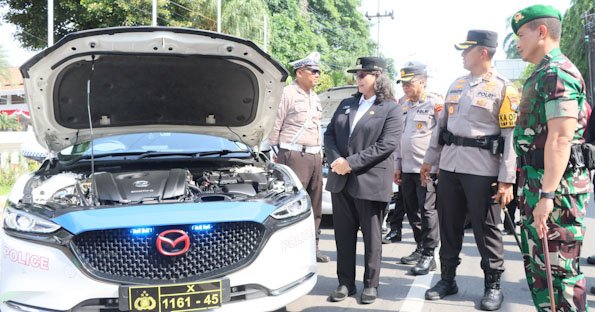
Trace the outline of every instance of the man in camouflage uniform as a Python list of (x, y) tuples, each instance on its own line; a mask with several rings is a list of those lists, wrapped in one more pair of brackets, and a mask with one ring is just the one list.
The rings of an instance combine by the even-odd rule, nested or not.
[(411, 255), (400, 258), (402, 264), (416, 264), (410, 271), (412, 275), (424, 275), (435, 269), (434, 249), (439, 245), (439, 234), (438, 217), (435, 204), (436, 200), (435, 184), (437, 167), (432, 168), (431, 177), (427, 186), (423, 186), (420, 177), (420, 171), (427, 148), (428, 149), (433, 131), (437, 131), (437, 121), (444, 104), (442, 97), (436, 94), (426, 92), (427, 73), (425, 64), (410, 61), (401, 71), (400, 81), (407, 99), (401, 106), (404, 128), (400, 146), (395, 155), (395, 183), (399, 184), (402, 194), (404, 207), (413, 231), (415, 241), (417, 246)]
[(552, 269), (554, 294), (557, 311), (587, 311), (585, 278), (581, 272), (579, 262), (581, 246), (585, 231), (584, 217), (589, 198), (590, 188), (589, 171), (577, 161), (579, 153), (574, 148), (582, 141), (587, 122), (587, 107), (584, 82), (578, 70), (560, 51), (559, 44), (561, 29), (561, 13), (551, 6), (534, 5), (517, 12), (512, 18), (512, 28), (519, 38), (518, 48), (523, 60), (536, 64), (536, 68), (524, 85), (523, 94), (519, 108), (520, 114), (514, 133), (515, 148), (521, 163), (520, 195), (522, 227), (522, 249), (527, 280), (537, 311), (551, 311), (543, 249), (541, 237), (547, 236)]
[[(513, 196), (512, 184), (515, 180), (516, 156), (513, 149), (512, 136), (518, 102), (518, 91), (491, 67), (491, 62), (497, 46), (497, 33), (485, 30), (470, 30), (465, 42), (454, 46), (462, 52), (464, 67), (471, 73), (457, 79), (448, 90), (443, 111), (438, 120), (438, 126), (442, 131), (434, 131), (420, 171), (421, 179), (425, 182), (430, 176), (432, 165), (439, 164), (440, 174), (437, 193), (437, 205), (440, 228), (440, 246), (441, 280), (424, 294), (427, 300), (437, 300), (458, 292), (455, 276), (463, 241), (465, 216), (469, 214), (477, 246), (481, 256), (481, 267), (485, 274), (483, 298), (480, 305), (481, 309), (490, 311), (499, 309), (503, 300), (503, 293), (500, 286), (500, 277), (504, 270), (503, 247), (500, 229), (500, 207), (491, 204), (492, 198), (503, 205), (509, 203)], [(496, 195), (492, 188), (497, 182), (498, 188)]]

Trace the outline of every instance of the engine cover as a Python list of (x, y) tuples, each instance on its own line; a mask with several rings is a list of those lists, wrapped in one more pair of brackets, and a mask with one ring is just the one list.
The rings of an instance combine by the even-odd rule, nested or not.
[(145, 200), (161, 200), (177, 198), (185, 195), (186, 189), (186, 179), (188, 172), (184, 169), (173, 169), (169, 170), (119, 173), (99, 172), (94, 175), (97, 191), (98, 198), (100, 202), (111, 202), (120, 203), (139, 202)]

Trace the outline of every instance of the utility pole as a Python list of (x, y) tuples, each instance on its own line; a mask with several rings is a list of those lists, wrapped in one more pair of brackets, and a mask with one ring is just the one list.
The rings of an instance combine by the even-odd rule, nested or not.
[(53, 46), (54, 42), (54, 37), (53, 33), (54, 27), (54, 1), (52, 0), (48, 0), (48, 4), (47, 31), (48, 41), (47, 46), (49, 47)]
[(157, 0), (153, 0), (152, 3), (152, 25), (153, 27), (157, 26)]
[(220, 33), (221, 33), (221, 21), (222, 9), (222, 5), (221, 0), (217, 0), (217, 32)]
[(584, 19), (584, 27), (585, 39), (588, 67), (588, 73), (589, 77), (588, 82), (588, 90), (587, 95), (591, 106), (594, 107), (595, 103), (595, 13), (588, 14), (587, 12), (582, 16)]
[(394, 20), (394, 11), (391, 10), (390, 12), (386, 11), (385, 12), (384, 14), (380, 14), (380, 12), (379, 12), (375, 14), (369, 15), (367, 11), (365, 14), (366, 18), (371, 21), (373, 17), (378, 19), (377, 28), (377, 48), (376, 55), (379, 56), (380, 42), (380, 24), (381, 18), (388, 17), (389, 17)]

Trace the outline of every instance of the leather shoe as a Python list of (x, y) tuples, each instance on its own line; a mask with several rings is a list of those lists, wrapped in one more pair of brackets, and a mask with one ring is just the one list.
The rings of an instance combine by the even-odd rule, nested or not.
[(422, 249), (418, 247), (413, 253), (408, 256), (404, 257), (401, 258), (401, 263), (404, 264), (412, 265), (417, 264), (420, 260), (422, 256)]
[(396, 242), (400, 242), (402, 240), (402, 236), (401, 229), (394, 229), (396, 230), (391, 230), (382, 240), (382, 244), (388, 244)]
[(449, 295), (458, 294), (458, 286), (454, 280), (447, 280), (441, 279), (435, 286), (427, 290), (424, 297), (428, 300), (438, 300), (443, 298)]
[(317, 251), (316, 254), (316, 259), (318, 263), (326, 263), (330, 261), (330, 257), (322, 254), (320, 251)]
[(412, 269), (411, 267), (410, 273), (414, 275), (425, 275), (429, 273), (429, 271), (435, 271), (436, 269), (436, 263), (434, 257), (435, 256), (422, 255), (421, 259), (418, 262)]
[(376, 300), (377, 296), (377, 288), (373, 287), (369, 287), (371, 288), (364, 288), (361, 295), (361, 303), (364, 304), (370, 304), (374, 302)]
[(330, 296), (331, 301), (336, 302), (342, 301), (343, 300), (347, 297), (355, 294), (357, 291), (356, 287), (354, 286), (350, 289), (345, 285), (339, 285), (336, 290), (333, 291)]
[(587, 257), (587, 263), (594, 265), (595, 265), (595, 255)]

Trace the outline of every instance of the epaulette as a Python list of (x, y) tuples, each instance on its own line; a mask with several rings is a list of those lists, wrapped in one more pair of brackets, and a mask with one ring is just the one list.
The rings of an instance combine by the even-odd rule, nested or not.
[(434, 102), (444, 102), (444, 97), (438, 93), (434, 92), (426, 92), (426, 96), (428, 100), (430, 100)]
[(500, 73), (496, 73), (496, 76), (495, 77), (499, 79), (505, 83), (506, 84), (510, 83), (510, 79), (509, 79)]

